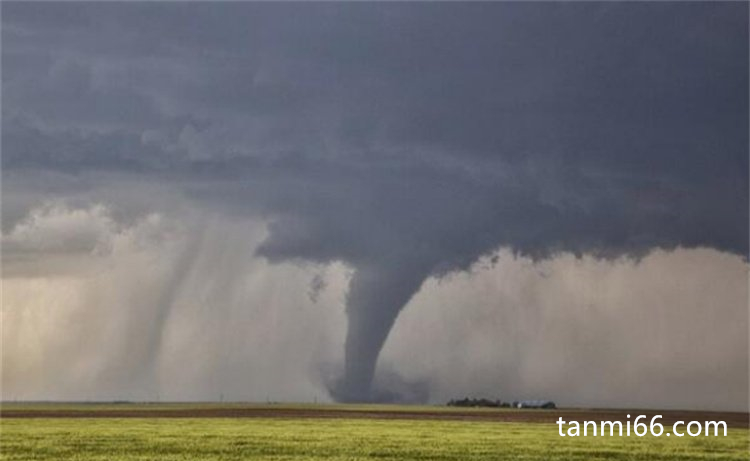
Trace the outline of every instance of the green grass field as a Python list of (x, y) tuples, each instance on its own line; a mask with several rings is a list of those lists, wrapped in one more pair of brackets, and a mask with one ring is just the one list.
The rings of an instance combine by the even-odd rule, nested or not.
[(727, 437), (596, 437), (560, 438), (555, 425), (527, 423), (478, 422), (431, 420), (236, 418), (5, 418), (0, 425), (0, 460), (238, 460), (243, 459), (284, 460), (288, 459), (321, 460), (590, 460), (748, 460), (748, 429), (730, 429)]

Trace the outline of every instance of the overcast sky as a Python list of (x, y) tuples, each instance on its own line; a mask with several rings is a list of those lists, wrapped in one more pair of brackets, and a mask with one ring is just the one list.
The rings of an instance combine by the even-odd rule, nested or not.
[(563, 404), (743, 409), (748, 404), (748, 5), (742, 2), (376, 3), (2, 3), (2, 126), (3, 398), (209, 399), (382, 401), (442, 401), (453, 397), (552, 398)]

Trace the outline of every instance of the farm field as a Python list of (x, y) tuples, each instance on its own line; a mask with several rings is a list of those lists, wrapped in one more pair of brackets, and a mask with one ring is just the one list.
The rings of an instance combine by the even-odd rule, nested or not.
[[(560, 410), (555, 411), (476, 409), (363, 405), (136, 404), (4, 404), (0, 426), (0, 459), (5, 460), (231, 460), (250, 459), (273, 460), (297, 459), (312, 460), (426, 460), (749, 460), (747, 413), (727, 413), (730, 428), (727, 437), (609, 437), (559, 437), (558, 426), (548, 422), (560, 416), (581, 420), (606, 419), (618, 411)], [(663, 412), (666, 419), (678, 416), (701, 420), (708, 415), (717, 420), (722, 414)]]

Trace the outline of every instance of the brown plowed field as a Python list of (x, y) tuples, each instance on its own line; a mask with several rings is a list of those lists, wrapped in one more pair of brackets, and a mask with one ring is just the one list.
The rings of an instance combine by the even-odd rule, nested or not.
[(14, 404), (13, 408), (0, 408), (0, 418), (206, 418), (359, 418), (382, 419), (415, 419), (547, 423), (555, 423), (561, 416), (564, 421), (622, 421), (633, 421), (638, 415), (647, 415), (639, 421), (649, 423), (654, 415), (663, 415), (657, 421), (666, 426), (678, 421), (725, 421), (728, 427), (749, 428), (749, 413), (739, 412), (678, 411), (674, 410), (604, 410), (592, 409), (524, 410), (458, 409), (454, 408), (410, 411), (407, 406), (402, 409), (348, 409), (331, 406), (318, 408), (307, 406), (300, 407), (248, 406), (183, 407), (167, 408), (162, 407), (152, 408), (140, 405), (124, 405), (120, 408), (86, 408), (85, 404), (75, 408), (26, 408)]

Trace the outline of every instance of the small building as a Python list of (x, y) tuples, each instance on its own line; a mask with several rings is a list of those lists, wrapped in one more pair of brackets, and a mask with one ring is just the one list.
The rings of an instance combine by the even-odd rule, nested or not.
[(544, 409), (555, 409), (556, 407), (555, 402), (548, 400), (525, 400), (521, 401), (516, 401), (513, 406), (516, 408), (521, 408)]

